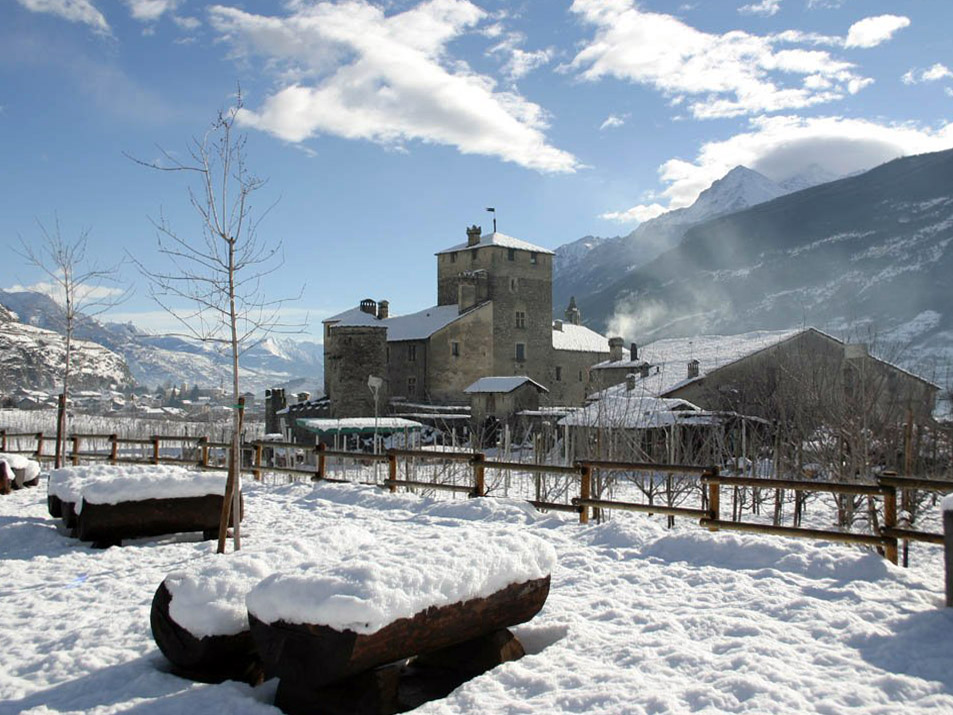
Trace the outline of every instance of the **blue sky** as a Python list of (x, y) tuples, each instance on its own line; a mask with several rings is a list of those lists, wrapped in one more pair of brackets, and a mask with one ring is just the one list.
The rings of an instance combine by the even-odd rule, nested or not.
[[(242, 86), (249, 166), (268, 180), (259, 204), (277, 203), (260, 228), (263, 238), (283, 241), (285, 264), (269, 292), (279, 297), (306, 287), (293, 312), (309, 314), (316, 334), (323, 318), (368, 297), (390, 299), (393, 313), (413, 312), (435, 302), (435, 251), (463, 241), (467, 224), (491, 225), (485, 206), (496, 207), (500, 231), (551, 248), (583, 236), (623, 234), (661, 211), (690, 204), (699, 191), (739, 163), (781, 180), (815, 163), (837, 173), (855, 172), (898, 156), (953, 147), (953, 3), (937, 0), (721, 0), (689, 3), (624, 0), (314, 2), (210, 4), (186, 0), (7, 0), (0, 9), (0, 233), (9, 247), (38, 238), (37, 219), (49, 225), (57, 214), (66, 237), (90, 228), (90, 254), (109, 262), (127, 250), (146, 263), (156, 260), (155, 236), (149, 220), (162, 210), (180, 233), (196, 230), (183, 175), (153, 172), (131, 163), (122, 152), (153, 161), (160, 151), (182, 152)], [(126, 278), (138, 288), (116, 315), (158, 330), (168, 325), (131, 269)], [(0, 275), (2, 286), (32, 285), (41, 278), (8, 250)]]

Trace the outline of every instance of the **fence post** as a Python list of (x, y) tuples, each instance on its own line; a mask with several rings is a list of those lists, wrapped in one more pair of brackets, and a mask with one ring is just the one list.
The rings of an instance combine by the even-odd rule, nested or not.
[(72, 435), (72, 466), (79, 466), (79, 458), (80, 446), (81, 438), (77, 435)]
[(262, 475), (261, 468), (263, 452), (263, 446), (260, 441), (255, 444), (254, 465), (253, 474), (256, 481), (262, 481)]
[[(592, 468), (585, 464), (581, 469), (580, 500), (586, 500), (590, 499), (591, 493), (591, 488)], [(586, 505), (581, 505), (579, 515), (580, 524), (588, 524), (589, 520), (589, 507)]]
[(4, 429), (0, 431), (0, 451), (7, 452), (7, 431)]
[(481, 452), (475, 453), (472, 461), (474, 481), (474, 488), (473, 497), (482, 497), (486, 495), (485, 486), (485, 454)]
[(945, 576), (945, 603), (946, 607), (953, 607), (953, 504), (943, 504), (942, 516), (943, 520), (944, 548)]
[[(880, 485), (884, 492), (884, 529), (891, 529), (896, 527), (897, 523), (897, 498), (896, 487), (887, 485)], [(894, 564), (898, 564), (898, 542), (896, 537), (886, 537), (885, 552), (885, 557)]]
[(154, 435), (152, 438), (153, 448), (153, 464), (158, 465), (160, 462), (159, 456), (160, 450), (160, 439), (158, 435)]
[[(44, 440), (44, 436), (43, 432), (38, 432), (36, 435), (36, 451), (35, 455), (38, 459), (43, 456), (42, 452)], [(63, 465), (59, 464), (58, 467)]]
[(388, 458), (388, 478), (391, 483), (388, 490), (392, 493), (396, 493), (397, 489), (397, 485), (394, 483), (397, 479), (398, 473), (397, 457), (395, 453), (389, 452), (387, 456)]
[[(709, 519), (716, 522), (720, 520), (720, 483), (716, 481), (718, 476), (718, 468), (713, 468), (708, 471), (710, 479), (708, 482), (709, 506)], [(718, 527), (709, 527), (709, 531), (713, 532), (718, 531)]]
[(115, 465), (118, 461), (118, 435), (113, 433), (110, 437), (111, 446), (110, 457), (110, 462)]
[(207, 436), (203, 436), (198, 439), (199, 457), (199, 466), (206, 469), (208, 466), (209, 449), (208, 444), (209, 439)]
[(325, 452), (328, 446), (323, 442), (319, 442), (316, 448), (317, 452), (317, 470), (313, 478), (313, 482), (325, 479), (326, 459)]

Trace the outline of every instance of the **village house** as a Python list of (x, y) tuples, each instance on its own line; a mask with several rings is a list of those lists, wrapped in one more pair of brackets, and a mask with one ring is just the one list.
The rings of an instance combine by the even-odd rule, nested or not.
[(394, 398), (413, 403), (464, 405), (470, 402), (465, 389), (484, 377), (523, 376), (546, 389), (545, 400), (552, 405), (582, 405), (587, 392), (590, 366), (609, 357), (608, 339), (582, 325), (581, 315), (572, 301), (563, 320), (552, 320), (552, 251), (495, 231), (485, 236), (478, 225), (467, 229), (467, 241), (437, 253), (437, 305), (411, 314), (391, 317), (389, 301), (362, 300), (359, 306), (324, 320), (325, 395), (329, 398), (332, 418), (374, 415), (376, 397), (368, 387), (369, 376), (384, 378), (377, 394), (377, 410), (383, 410)]
[[(911, 435), (915, 427), (932, 425), (938, 386), (912, 373), (870, 354), (865, 345), (845, 343), (815, 328), (781, 331), (759, 331), (733, 336), (703, 336), (659, 340), (639, 350), (634, 344), (623, 357), (620, 344), (613, 344), (611, 358), (592, 367), (594, 391), (587, 407), (564, 418), (560, 424), (572, 437), (577, 457), (614, 449), (616, 458), (718, 463), (717, 457), (748, 457), (757, 452), (759, 442), (768, 449), (790, 444), (791, 459), (804, 462), (804, 446), (813, 440), (848, 477), (858, 471), (857, 462), (874, 460), (892, 469), (902, 463), (904, 434)], [(876, 435), (877, 454), (869, 446), (870, 435)]]

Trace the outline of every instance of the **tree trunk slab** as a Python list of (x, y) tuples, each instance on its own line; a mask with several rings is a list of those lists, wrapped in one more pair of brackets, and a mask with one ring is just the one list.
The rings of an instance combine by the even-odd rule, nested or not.
[(160, 650), (173, 666), (173, 672), (188, 679), (209, 683), (218, 683), (228, 680), (239, 680), (255, 686), (263, 681), (263, 673), (250, 631), (245, 631), (232, 635), (210, 636), (198, 638), (176, 623), (170, 613), (171, 595), (164, 581), (158, 588), (153, 599), (150, 620), (153, 637)]
[(550, 576), (542, 578), (508, 586), (487, 597), (427, 609), (410, 618), (400, 619), (371, 634), (358, 634), (349, 630), (339, 631), (324, 625), (277, 623), (265, 624), (249, 613), (250, 627), (268, 677), (276, 676), (293, 684), (307, 684), (313, 689), (385, 664), (442, 649), (530, 620), (544, 605), (550, 586)]
[(63, 518), (62, 500), (58, 497), (48, 493), (47, 499), (48, 511), (51, 517), (56, 518)]
[(151, 499), (125, 502), (113, 505), (84, 502), (76, 521), (77, 535), (80, 540), (103, 544), (119, 543), (121, 540), (185, 532), (204, 531), (218, 528), (223, 502), (222, 495), (208, 495), (199, 497)]

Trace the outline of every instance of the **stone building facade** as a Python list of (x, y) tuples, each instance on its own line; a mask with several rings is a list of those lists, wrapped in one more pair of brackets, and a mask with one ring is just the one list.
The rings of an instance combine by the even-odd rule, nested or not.
[(583, 326), (578, 310), (572, 302), (563, 321), (552, 321), (552, 251), (500, 233), (483, 234), (479, 226), (467, 228), (467, 241), (437, 253), (437, 304), (417, 313), (391, 317), (389, 302), (364, 299), (358, 307), (324, 320), (325, 368), (325, 393), (331, 400), (333, 417), (366, 415), (370, 393), (365, 384), (370, 370), (385, 379), (387, 397), (428, 404), (468, 404), (464, 389), (484, 376), (526, 376), (548, 389), (549, 404), (583, 404), (590, 366), (608, 358), (608, 339)]

